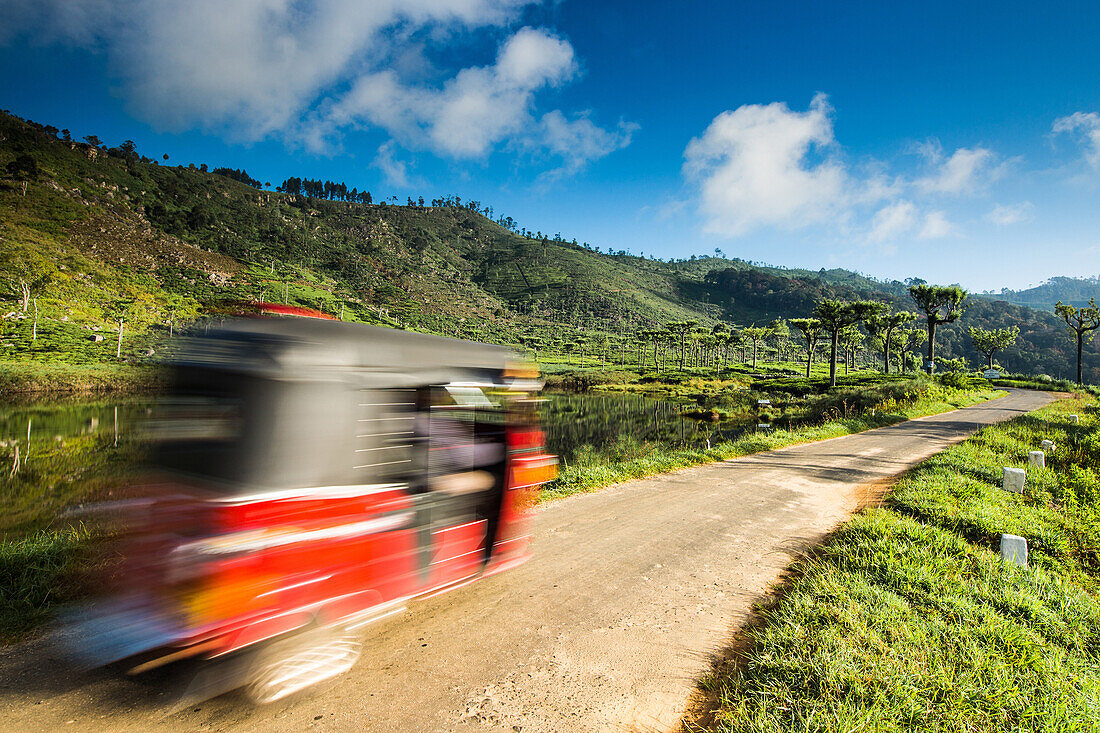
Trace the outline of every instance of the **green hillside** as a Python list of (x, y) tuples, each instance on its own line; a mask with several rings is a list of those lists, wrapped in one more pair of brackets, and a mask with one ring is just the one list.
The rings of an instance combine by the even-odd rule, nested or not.
[[(513, 344), (532, 334), (549, 343), (584, 331), (627, 335), (677, 320), (744, 325), (806, 315), (817, 297), (876, 297), (910, 309), (903, 282), (882, 282), (843, 270), (811, 271), (762, 266), (733, 258), (704, 257), (670, 262), (599, 251), (576, 243), (518, 232), (509, 218), (489, 219), (490, 208), (451, 197), (428, 204), (361, 203), (363, 195), (338, 194), (355, 202), (272, 190), (239, 171), (208, 171), (202, 167), (161, 165), (125, 144), (115, 148), (61, 139), (57, 130), (3, 113), (0, 121), (0, 255), (0, 361), (116, 362), (119, 319), (124, 323), (121, 357), (134, 362), (156, 355), (166, 334), (202, 318), (218, 318), (232, 301), (265, 300), (308, 306), (355, 320)], [(1014, 370), (1069, 376), (1072, 362), (1069, 343), (1054, 316), (1001, 302), (978, 300), (960, 323), (940, 331), (938, 351), (945, 357), (964, 355), (980, 363), (964, 335), (966, 325), (1020, 325), (1022, 337), (1000, 360)], [(1090, 348), (1086, 364), (1089, 381), (1100, 381), (1100, 357)]]
[(1100, 298), (1100, 275), (1089, 278), (1053, 277), (1038, 286), (1023, 290), (1004, 289), (997, 293), (983, 293), (983, 297), (1044, 310), (1051, 310), (1058, 301), (1078, 307), (1087, 305), (1090, 299)]

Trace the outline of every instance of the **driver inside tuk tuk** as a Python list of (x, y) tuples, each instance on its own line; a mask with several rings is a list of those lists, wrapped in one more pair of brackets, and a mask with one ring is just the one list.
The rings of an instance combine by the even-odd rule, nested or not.
[(476, 423), (477, 410), (494, 406), (477, 387), (447, 387), (432, 389), (428, 410), (423, 409), (427, 400), (422, 401), (416, 419), (416, 435), (427, 441), (427, 489), (454, 495), (468, 494), (489, 490), (496, 480), (488, 469), (500, 463), (504, 457), (504, 446), (498, 441), (479, 438)]

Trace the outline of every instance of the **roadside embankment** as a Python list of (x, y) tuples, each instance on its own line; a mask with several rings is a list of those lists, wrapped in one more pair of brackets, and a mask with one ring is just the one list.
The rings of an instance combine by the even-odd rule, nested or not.
[[(866, 509), (839, 529), (811, 555), (792, 566), (788, 583), (702, 686), (707, 701), (702, 714), (684, 724), (687, 730), (741, 731), (960, 730), (1095, 730), (1100, 678), (1100, 423), (1094, 398), (1076, 397), (980, 432), (968, 440), (927, 460), (901, 479), (881, 506)], [(1026, 537), (1030, 554), (1027, 568), (1002, 561), (997, 553), (1002, 532)], [(1003, 467), (1025, 468), (1026, 482), (1022, 495), (1001, 490)], [(1029, 454), (1047, 440), (1055, 442), (1042, 467), (1029, 465)]]
[(123, 393), (130, 394), (152, 391), (163, 384), (164, 372), (158, 366), (126, 364), (77, 364), (25, 361), (0, 361), (0, 400), (11, 401), (75, 394)]

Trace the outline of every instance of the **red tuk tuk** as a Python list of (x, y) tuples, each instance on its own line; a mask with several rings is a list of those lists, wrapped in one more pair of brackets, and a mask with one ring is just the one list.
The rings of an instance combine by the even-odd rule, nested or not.
[(135, 673), (181, 659), (233, 660), (233, 687), (240, 686), (258, 704), (277, 700), (349, 669), (358, 657), (360, 628), (403, 608), (406, 603), (515, 566), (528, 558), (530, 511), (540, 485), (555, 476), (556, 460), (545, 452), (531, 394), (539, 385), (505, 348), (349, 323), (299, 318), (241, 319), (188, 341), (174, 361), (174, 384), (156, 409), (150, 430), (155, 446), (147, 489), (121, 548), (123, 567), (109, 595), (85, 611), (75, 625), (80, 655), (93, 666), (128, 659)]

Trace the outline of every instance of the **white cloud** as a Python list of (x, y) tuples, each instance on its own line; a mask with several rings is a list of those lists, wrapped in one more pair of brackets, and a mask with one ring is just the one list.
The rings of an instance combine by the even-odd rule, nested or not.
[[(454, 28), (501, 25), (524, 3), (520, 0), (381, 0), (322, 0), (306, 5), (285, 0), (194, 0), (162, 3), (149, 0), (15, 0), (22, 10), (16, 14), (26, 31), (49, 40), (101, 47), (122, 82), (121, 92), (137, 114), (165, 129), (178, 130), (195, 126), (229, 132), (250, 141), (290, 128), (294, 121), (350, 73), (384, 64), (398, 48), (395, 39), (418, 28)], [(84, 18), (78, 27), (70, 18)]]
[[(758, 227), (770, 225), (795, 228), (832, 219), (846, 206), (848, 180), (842, 165), (826, 156), (834, 142), (830, 110), (824, 95), (816, 95), (806, 112), (792, 111), (783, 103), (745, 105), (717, 116), (702, 135), (692, 140), (685, 150), (684, 174), (700, 189), (700, 209), (706, 220), (706, 231), (734, 237)], [(824, 154), (826, 158), (817, 162), (809, 160), (811, 153)]]
[(396, 187), (405, 188), (411, 187), (413, 183), (409, 176), (406, 162), (396, 159), (394, 155), (394, 141), (386, 141), (379, 149), (376, 156), (372, 163), (373, 167), (377, 168), (384, 173), (389, 183)]
[(876, 243), (892, 241), (909, 232), (917, 221), (917, 210), (914, 204), (906, 200), (900, 200), (889, 204), (881, 209), (872, 217), (870, 230), (867, 236), (868, 241)]
[(340, 101), (321, 111), (312, 125), (343, 125), (364, 121), (383, 128), (410, 147), (427, 147), (438, 153), (460, 159), (481, 158), (504, 140), (514, 140), (520, 147), (543, 152), (562, 161), (561, 166), (543, 175), (552, 178), (578, 172), (589, 162), (629, 145), (636, 124), (620, 123), (616, 131), (598, 127), (585, 113), (571, 120), (558, 109), (547, 113), (537, 120), (532, 116), (533, 96), (539, 88), (561, 84), (571, 78), (577, 66), (569, 43), (539, 29), (523, 28), (501, 47), (494, 65), (464, 69), (441, 89), (404, 85), (391, 70), (362, 76)]
[(597, 126), (584, 114), (570, 121), (558, 109), (543, 115), (540, 121), (537, 143), (545, 147), (550, 153), (560, 157), (563, 161), (562, 167), (549, 172), (548, 176), (557, 177), (563, 174), (572, 174), (584, 168), (589, 162), (603, 157), (630, 144), (634, 133), (638, 128), (637, 124), (620, 122), (616, 131), (609, 131)]
[(1093, 112), (1076, 112), (1070, 115), (1056, 119), (1052, 127), (1054, 134), (1079, 132), (1085, 141), (1085, 158), (1093, 168), (1100, 168), (1100, 114)]
[[(92, 47), (103, 52), (120, 80), (120, 92), (137, 115), (167, 131), (200, 128), (246, 142), (279, 136), (318, 152), (330, 151), (330, 141), (348, 126), (374, 125), (406, 144), (460, 159), (484, 157), (501, 142), (557, 132), (532, 116), (537, 91), (564, 83), (577, 73), (573, 46), (543, 29), (523, 28), (505, 37), (492, 64), (461, 69), (451, 74), (432, 69), (423, 52), (423, 38), (430, 37), (437, 47), (456, 44), (470, 28), (506, 28), (532, 0), (321, 0), (305, 3), (288, 0), (193, 0), (167, 3), (145, 0), (8, 0), (6, 32), (0, 33), (0, 43), (22, 34), (40, 41)], [(593, 156), (623, 140), (622, 132), (607, 132), (584, 117), (570, 124)], [(565, 160), (564, 169), (575, 169), (579, 156), (560, 149), (559, 138), (549, 137), (542, 144)]]
[(995, 205), (994, 208), (985, 215), (985, 220), (999, 226), (1006, 226), (1030, 220), (1033, 208), (1033, 206), (1029, 201), (1025, 201), (1018, 204), (1010, 205)]
[(947, 237), (956, 233), (955, 226), (949, 221), (944, 211), (932, 211), (925, 215), (923, 223), (920, 230), (917, 235), (919, 239), (935, 239)]
[(973, 194), (1001, 175), (1002, 169), (995, 165), (996, 157), (991, 151), (983, 147), (959, 148), (951, 156), (944, 160), (936, 142), (921, 148), (926, 156), (931, 158), (936, 168), (933, 173), (916, 181), (916, 187), (927, 193), (960, 194)]
[(961, 234), (953, 215), (959, 215), (944, 200), (983, 195), (990, 184), (1002, 177), (1015, 159), (1007, 160), (984, 146), (960, 147), (947, 156), (938, 140), (932, 139), (909, 147), (924, 160), (913, 172), (898, 172), (879, 160), (866, 159), (850, 164), (834, 136), (831, 111), (824, 94), (816, 95), (807, 111), (792, 111), (785, 103), (752, 104), (719, 114), (685, 149), (683, 172), (688, 182), (694, 185), (705, 231), (729, 237), (741, 236), (757, 228), (797, 229), (817, 224), (848, 239), (857, 239), (889, 251), (897, 241), (944, 238)]
[(502, 48), (494, 66), (463, 70), (438, 96), (433, 95), (433, 108), (429, 112), (429, 136), (435, 148), (457, 157), (481, 157), (497, 142), (522, 130), (529, 120), (533, 93), (541, 87), (555, 85), (565, 80), (574, 73), (575, 66), (572, 47), (566, 42), (535, 29), (525, 28), (512, 37)]

